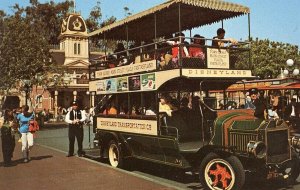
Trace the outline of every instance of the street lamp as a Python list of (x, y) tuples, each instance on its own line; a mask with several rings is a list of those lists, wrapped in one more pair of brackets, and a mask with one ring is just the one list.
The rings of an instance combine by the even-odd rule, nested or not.
[[(290, 69), (285, 68), (283, 71), (283, 75), (285, 76), (289, 76), (290, 72), (291, 72), (292, 75), (295, 76), (299, 75), (299, 70), (298, 68), (294, 68), (293, 71), (288, 70)], [(286, 63), (288, 67), (292, 67), (294, 64), (294, 60), (290, 59), (289, 58), (286, 62)]]
[[(91, 122), (90, 119), (91, 109), (89, 109), (88, 118), (89, 116), (88, 121), (88, 136), (89, 148), (91, 148), (91, 144), (90, 129)], [(91, 108), (92, 103), (91, 102), (91, 94), (88, 90), (86, 93), (86, 95), (90, 96), (89, 97), (89, 105), (90, 103), (89, 107)]]
[(93, 102), (93, 98), (95, 94), (95, 92), (93, 91), (87, 91), (86, 94), (87, 95), (89, 96), (89, 105), (90, 103), (89, 108), (90, 106), (88, 117), (89, 117), (88, 120), (89, 118), (88, 122), (89, 120), (88, 125), (88, 132), (89, 144), (89, 148), (91, 148), (91, 136), (90, 138), (91, 133), (90, 131), (91, 129), (90, 128), (92, 123), (93, 117), (91, 121), (91, 115), (92, 117), (94, 113)]
[(23, 89), (25, 93), (25, 105), (28, 105), (28, 100), (27, 102), (28, 98), (28, 95), (29, 93), (32, 89), (31, 81), (26, 79), (27, 80), (23, 80), (24, 84)]

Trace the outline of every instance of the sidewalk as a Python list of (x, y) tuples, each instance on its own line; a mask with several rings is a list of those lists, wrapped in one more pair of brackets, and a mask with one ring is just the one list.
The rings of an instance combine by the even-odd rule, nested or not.
[[(97, 189), (104, 190), (128, 190), (141, 190), (166, 190), (171, 188), (152, 182), (151, 179), (145, 179), (137, 176), (129, 172), (111, 168), (111, 167), (85, 158), (73, 157), (67, 158), (65, 153), (41, 146), (37, 145), (34, 146), (31, 152), (31, 161), (28, 163), (23, 163), (21, 155), (21, 143), (16, 142), (12, 166), (8, 167), (3, 166), (2, 148), (0, 154), (0, 189), (3, 190), (54, 190), (52, 189), (61, 190), (93, 190)], [(0, 140), (0, 147), (2, 146)]]

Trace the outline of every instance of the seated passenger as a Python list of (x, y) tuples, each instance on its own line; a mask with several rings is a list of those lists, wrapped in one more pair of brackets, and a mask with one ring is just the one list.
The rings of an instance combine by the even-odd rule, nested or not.
[[(125, 48), (123, 43), (119, 43), (118, 42), (117, 47), (114, 51), (115, 54), (118, 54), (116, 56), (117, 58), (126, 57), (127, 55), (125, 51)], [(122, 53), (119, 53), (120, 52)]]
[[(181, 107), (180, 106), (179, 102), (175, 99), (173, 99), (170, 104), (170, 106), (172, 110), (172, 115), (171, 117), (167, 117), (166, 121), (168, 126), (174, 127), (177, 128), (179, 136), (179, 140), (186, 140), (189, 136), (188, 134), (189, 130), (186, 119), (183, 114), (179, 107)], [(189, 131), (192, 132), (194, 131)]]
[(142, 113), (142, 109), (139, 105), (135, 104), (134, 103), (131, 109), (131, 115), (136, 116), (137, 115), (141, 115)]
[(180, 114), (185, 122), (188, 123), (189, 123), (190, 118), (191, 116), (192, 110), (188, 107), (189, 101), (190, 100), (186, 97), (184, 97), (181, 99), (180, 106), (180, 107), (177, 112), (180, 113)]
[(203, 46), (205, 45), (205, 41), (203, 36), (200, 36), (199, 34), (195, 34), (197, 35), (194, 35), (193, 39), (192, 43), (193, 42), (189, 48), (189, 55), (192, 57), (198, 57), (202, 59), (203, 60), (205, 59), (205, 55), (204, 53)]
[[(176, 65), (173, 65), (177, 67), (178, 59), (180, 54), (179, 53), (179, 49), (180, 49), (179, 45), (182, 44), (186, 43), (184, 42), (185, 38), (184, 39), (185, 35), (182, 33), (176, 33), (175, 38), (176, 38), (175, 41), (167, 41), (166, 40), (167, 44), (174, 46), (172, 48), (172, 62)], [(189, 53), (187, 48), (188, 47), (184, 46), (181, 48), (181, 52), (180, 52), (182, 57), (189, 57)]]
[(115, 52), (117, 58), (119, 61), (118, 65), (116, 66), (120, 66), (125, 65), (129, 62), (128, 61), (126, 57), (127, 57), (127, 52), (126, 54), (125, 48), (123, 44), (124, 43), (119, 43), (118, 42), (117, 47), (114, 51), (114, 54)]
[(159, 105), (159, 112), (165, 112), (168, 116), (172, 116), (171, 101), (172, 98), (168, 95), (167, 94), (163, 94), (162, 96), (161, 94)]
[(171, 48), (169, 44), (163, 43), (165, 44), (157, 44), (159, 51), (157, 51), (155, 55), (155, 59), (157, 60), (157, 68), (161, 70), (167, 69), (170, 64), (171, 66), (170, 62), (172, 61)]
[(114, 102), (111, 102), (111, 104), (107, 106), (107, 107), (103, 112), (103, 114), (114, 115), (118, 114), (117, 113), (117, 108), (116, 110)]
[(223, 28), (219, 28), (217, 31), (217, 36), (213, 37), (212, 46), (217, 47), (225, 47), (225, 43), (228, 43), (237, 44), (237, 41), (234, 39), (230, 39), (232, 38), (227, 39), (223, 38), (225, 37), (225, 30)]
[(155, 106), (152, 102), (151, 105), (148, 107), (147, 108), (145, 111), (145, 115), (156, 115), (155, 108)]
[(268, 104), (267, 115), (268, 117), (266, 118), (271, 119), (279, 119), (279, 117), (276, 111), (276, 108), (270, 104), (269, 106)]

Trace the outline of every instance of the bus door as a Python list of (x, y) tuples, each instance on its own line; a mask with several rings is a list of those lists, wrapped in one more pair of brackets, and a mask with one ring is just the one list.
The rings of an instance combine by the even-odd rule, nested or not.
[(134, 157), (147, 159), (160, 161), (165, 162), (164, 155), (162, 148), (159, 146), (159, 142), (158, 137), (154, 136), (139, 135), (133, 134), (124, 134), (125, 138), (127, 139), (127, 143), (128, 143), (132, 151), (132, 153), (134, 156)]
[(168, 120), (166, 117), (168, 116), (163, 116), (160, 118), (162, 118), (159, 125), (160, 129), (160, 133), (158, 141), (159, 141), (159, 144), (165, 156), (165, 162), (178, 165), (182, 165), (182, 157), (180, 154), (178, 145), (178, 141), (179, 135), (178, 128), (170, 125), (168, 125)]

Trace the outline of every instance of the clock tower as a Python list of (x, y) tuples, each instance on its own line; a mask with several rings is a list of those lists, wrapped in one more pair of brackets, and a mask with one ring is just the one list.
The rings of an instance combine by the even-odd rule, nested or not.
[(81, 16), (81, 15), (74, 13), (72, 13), (62, 21), (60, 38), (60, 50), (64, 51), (65, 53), (65, 58), (64, 65), (67, 66), (71, 63), (75, 62), (79, 60), (83, 63), (87, 63), (82, 65), (88, 65), (89, 61), (88, 62), (89, 57), (88, 46), (88, 37), (86, 25), (84, 20)]

